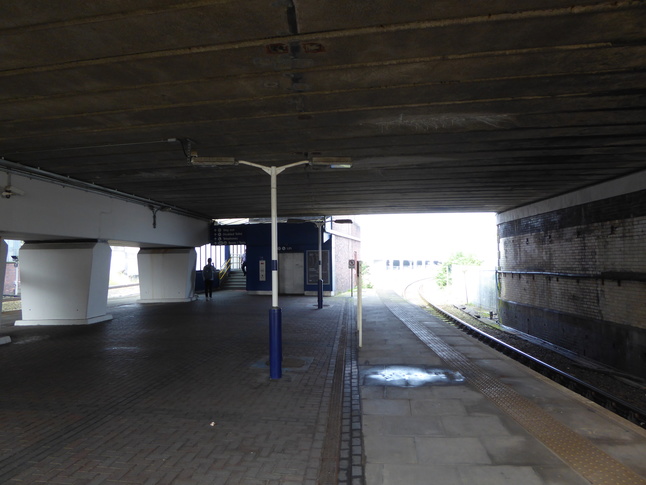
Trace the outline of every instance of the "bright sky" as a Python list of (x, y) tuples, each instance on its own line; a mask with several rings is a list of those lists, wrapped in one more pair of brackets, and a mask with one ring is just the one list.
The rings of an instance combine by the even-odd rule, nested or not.
[(446, 260), (453, 254), (461, 251), (465, 254), (471, 254), (484, 261), (484, 265), (495, 267), (497, 259), (496, 217), (494, 213), (454, 213), (448, 214), (363, 215), (352, 217), (361, 226), (362, 250), (362, 259), (367, 262), (377, 259)]

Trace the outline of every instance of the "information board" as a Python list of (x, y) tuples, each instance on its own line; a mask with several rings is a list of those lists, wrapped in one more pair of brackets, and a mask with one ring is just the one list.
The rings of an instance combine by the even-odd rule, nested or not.
[[(318, 263), (319, 253), (317, 249), (316, 251), (307, 251), (307, 285), (317, 285), (319, 278), (319, 274)], [(324, 284), (330, 284), (329, 269), (329, 250), (322, 250), (322, 277)]]
[(210, 243), (213, 245), (242, 245), (247, 243), (247, 225), (222, 225), (212, 224), (210, 228)]

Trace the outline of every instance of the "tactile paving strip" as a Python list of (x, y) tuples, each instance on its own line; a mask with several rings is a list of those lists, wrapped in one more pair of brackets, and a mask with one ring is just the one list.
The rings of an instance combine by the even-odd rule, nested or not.
[(381, 294), (385, 305), (432, 350), (449, 365), (467, 377), (469, 382), (550, 449), (573, 469), (595, 485), (646, 485), (646, 480), (600, 449), (592, 443), (552, 417), (540, 407), (490, 375), (459, 352), (448, 345), (419, 321), (429, 316), (422, 310), (405, 303), (393, 294), (391, 297)]

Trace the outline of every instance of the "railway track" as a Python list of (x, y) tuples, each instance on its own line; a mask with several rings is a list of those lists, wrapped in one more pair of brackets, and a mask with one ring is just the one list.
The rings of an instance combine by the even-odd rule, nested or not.
[(637, 425), (646, 429), (646, 410), (641, 409), (603, 389), (582, 380), (535, 357), (477, 328), (429, 301), (422, 293), (422, 283), (426, 280), (419, 280), (407, 286), (404, 291), (403, 297), (413, 303), (427, 307), (433, 313), (440, 318), (456, 326), (466, 333), (539, 373), (559, 384), (579, 394)]

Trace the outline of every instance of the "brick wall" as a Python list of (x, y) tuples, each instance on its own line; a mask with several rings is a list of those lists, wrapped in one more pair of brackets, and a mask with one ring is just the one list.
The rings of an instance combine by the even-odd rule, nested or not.
[(17, 280), (18, 288), (18, 296), (20, 292), (20, 286), (18, 266), (12, 262), (8, 262), (6, 265), (5, 276), (3, 288), (3, 295), (13, 296), (16, 295), (16, 277), (18, 277), (18, 282)]
[[(336, 294), (342, 293), (350, 290), (352, 285), (356, 285), (356, 275), (351, 278), (351, 271), (348, 267), (348, 259), (354, 259), (356, 253), (359, 259), (361, 255), (360, 250), (360, 242), (353, 239), (346, 238), (339, 236), (335, 236), (333, 253), (335, 273), (335, 282), (334, 290)], [(356, 224), (350, 225), (335, 225), (334, 230), (338, 232), (347, 234), (356, 237), (360, 237), (360, 230)]]
[(646, 244), (646, 191), (640, 191), (498, 224), (499, 258), (500, 315), (503, 324), (519, 329), (604, 363), (638, 375), (646, 375)]

